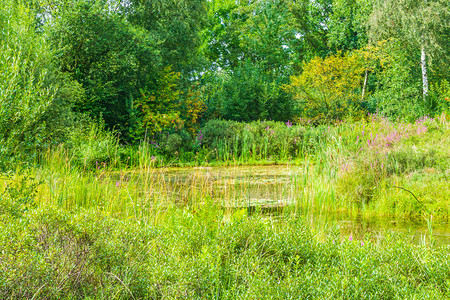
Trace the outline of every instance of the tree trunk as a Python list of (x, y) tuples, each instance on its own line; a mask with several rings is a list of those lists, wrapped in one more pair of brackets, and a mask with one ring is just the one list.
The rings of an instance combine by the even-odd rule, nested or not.
[(424, 46), (422, 44), (421, 53), (421, 63), (422, 71), (423, 89), (423, 97), (424, 101), (427, 99), (428, 95), (428, 79), (427, 75), (426, 58), (426, 54)]
[(365, 77), (362, 91), (361, 102), (364, 98), (367, 85), (368, 77), (368, 69), (366, 69), (365, 73)]

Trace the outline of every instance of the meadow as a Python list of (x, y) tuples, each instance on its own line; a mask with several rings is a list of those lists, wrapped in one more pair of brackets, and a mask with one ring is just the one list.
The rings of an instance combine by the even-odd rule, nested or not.
[[(318, 127), (277, 122), (232, 123), (215, 125), (231, 131), (215, 136), (205, 127), (194, 140), (199, 144), (195, 151), (175, 153), (161, 147), (161, 141), (153, 140), (131, 149), (119, 145), (112, 135), (93, 131), (78, 148), (55, 147), (40, 155), (34, 165), (22, 166), (14, 171), (3, 173), (0, 182), (0, 267), (0, 297), (6, 299), (26, 298), (39, 299), (75, 298), (80, 299), (287, 299), (292, 298), (319, 299), (449, 299), (450, 277), (448, 231), (441, 232), (443, 238), (433, 234), (436, 227), (448, 228), (450, 152), (450, 125), (445, 115), (433, 119), (423, 118), (413, 123), (393, 122), (374, 114), (366, 120)], [(411, 232), (385, 229), (367, 231), (362, 235), (353, 230), (342, 230), (342, 222), (310, 222), (306, 216), (320, 214), (355, 216), (364, 218), (377, 217), (403, 222), (405, 228), (420, 223), (428, 229), (419, 240), (412, 240)]]

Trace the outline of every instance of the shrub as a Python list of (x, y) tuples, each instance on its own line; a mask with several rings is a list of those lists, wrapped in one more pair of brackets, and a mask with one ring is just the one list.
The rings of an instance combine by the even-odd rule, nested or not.
[(68, 135), (68, 139), (65, 145), (73, 155), (73, 162), (84, 168), (92, 168), (102, 163), (110, 164), (117, 157), (118, 145), (118, 138), (114, 132), (108, 131), (105, 130), (104, 123), (100, 121), (99, 122), (87, 119), (81, 122), (79, 127), (73, 129)]
[(336, 230), (319, 233), (301, 218), (287, 216), (274, 220), (259, 216), (249, 217), (236, 212), (229, 220), (215, 207), (206, 206), (197, 211), (182, 209), (171, 210), (161, 224), (140, 224), (131, 220), (121, 221), (95, 211), (80, 211), (72, 213), (49, 207), (27, 212), (22, 220), (0, 216), (0, 298), (6, 298), (110, 298), (114, 297), (142, 299), (165, 298), (248, 298), (290, 296), (294, 298), (344, 298), (348, 299), (375, 298), (412, 298), (431, 294), (434, 299), (445, 299), (448, 292), (448, 246), (412, 246), (397, 235), (387, 234), (377, 242), (366, 239), (359, 241), (340, 237)]
[(362, 84), (364, 69), (363, 61), (357, 53), (344, 55), (341, 52), (323, 59), (319, 57), (314, 58), (309, 62), (304, 65), (302, 74), (298, 76), (292, 76), (290, 84), (286, 86), (286, 90), (293, 94), (295, 99), (303, 110), (302, 116), (311, 119), (317, 123), (327, 123), (331, 121), (344, 118), (349, 115), (362, 116), (360, 88)]

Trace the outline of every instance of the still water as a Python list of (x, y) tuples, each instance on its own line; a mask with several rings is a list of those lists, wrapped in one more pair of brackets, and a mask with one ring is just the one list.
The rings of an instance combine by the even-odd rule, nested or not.
[[(207, 198), (212, 200), (229, 210), (246, 208), (250, 214), (256, 210), (270, 217), (276, 218), (284, 212), (295, 207), (295, 212), (301, 215), (309, 223), (315, 226), (336, 226), (342, 237), (351, 236), (355, 239), (370, 236), (374, 238), (383, 238), (387, 231), (404, 234), (414, 243), (419, 243), (429, 239), (429, 228), (425, 220), (413, 220), (389, 218), (371, 217), (356, 213), (337, 212), (329, 207), (333, 204), (325, 202), (318, 205), (307, 198), (329, 188), (326, 182), (318, 182), (310, 183), (313, 177), (308, 176), (308, 168), (291, 165), (272, 165), (270, 166), (245, 166), (182, 168), (155, 169), (150, 176), (131, 172), (112, 175), (110, 180), (127, 180), (131, 177), (140, 176), (143, 185), (153, 187), (154, 193), (163, 193), (168, 200), (176, 202), (187, 202), (193, 198), (202, 199)], [(448, 222), (432, 222), (432, 235), (437, 244), (450, 244), (450, 235)]]

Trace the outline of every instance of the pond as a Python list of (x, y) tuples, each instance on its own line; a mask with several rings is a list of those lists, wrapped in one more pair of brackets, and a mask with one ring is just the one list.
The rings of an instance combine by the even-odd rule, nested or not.
[[(357, 238), (369, 235), (375, 238), (382, 238), (385, 231), (391, 231), (404, 233), (415, 243), (420, 243), (428, 236), (429, 230), (425, 221), (421, 222), (403, 219), (372, 217), (368, 217), (361, 214), (351, 214), (333, 209), (336, 199), (328, 181), (317, 182), (309, 167), (291, 165), (272, 165), (268, 166), (243, 166), (152, 169), (146, 172), (138, 171), (123, 172), (110, 174), (110, 180), (121, 182), (134, 181), (144, 189), (140, 192), (146, 194), (150, 197), (164, 198), (175, 203), (191, 203), (193, 198), (200, 202), (210, 198), (227, 210), (246, 209), (249, 214), (256, 211), (275, 218), (295, 206), (295, 213), (300, 214), (311, 224), (317, 226), (335, 224), (343, 237), (350, 236)], [(448, 222), (434, 223), (432, 233), (437, 244), (450, 244), (450, 237)], [(328, 200), (320, 202), (323, 197)]]

